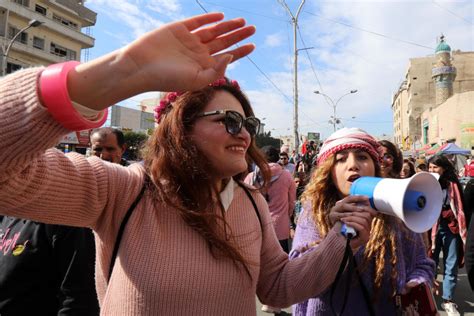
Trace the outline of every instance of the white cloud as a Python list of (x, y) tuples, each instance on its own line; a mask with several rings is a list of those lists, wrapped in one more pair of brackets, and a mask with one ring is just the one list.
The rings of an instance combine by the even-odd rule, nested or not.
[(276, 34), (271, 34), (267, 36), (266, 37), (264, 43), (265, 46), (272, 47), (277, 47), (282, 45), (284, 39), (282, 34), (280, 33), (274, 33)]
[(181, 6), (178, 0), (149, 0), (144, 2), (146, 2), (146, 7), (155, 12), (172, 16), (175, 15), (180, 14), (181, 10)]
[(100, 14), (104, 14), (113, 20), (130, 29), (130, 32), (126, 34), (122, 34), (128, 43), (131, 41), (145, 33), (161, 26), (164, 22), (156, 18), (138, 2), (135, 0), (91, 0), (87, 2), (89, 6)]

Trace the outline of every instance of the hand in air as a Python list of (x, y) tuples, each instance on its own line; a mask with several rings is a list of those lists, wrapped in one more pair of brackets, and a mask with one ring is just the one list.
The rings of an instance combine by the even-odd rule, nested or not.
[[(245, 20), (241, 18), (220, 22), (224, 17), (222, 13), (209, 13), (165, 25), (146, 34), (123, 49), (119, 57), (128, 65), (127, 69), (138, 82), (144, 91), (179, 91), (196, 90), (223, 76), (228, 63), (232, 62), (249, 54), (254, 48), (254, 44), (246, 44), (225, 52), (221, 52), (255, 33), (255, 26), (245, 26)], [(208, 25), (216, 22), (220, 23)]]

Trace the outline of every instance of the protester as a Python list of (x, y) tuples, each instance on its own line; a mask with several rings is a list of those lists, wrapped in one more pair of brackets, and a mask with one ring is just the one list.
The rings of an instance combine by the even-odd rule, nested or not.
[[(336, 209), (356, 210), (363, 209), (367, 212), (375, 212), (370, 205), (368, 196), (349, 196), (351, 184), (358, 178), (364, 176), (380, 176), (380, 162), (379, 146), (376, 140), (364, 131), (356, 128), (342, 128), (328, 137), (321, 148), (318, 158), (318, 167), (314, 172), (303, 194), (303, 212), (299, 218), (290, 258), (294, 259), (304, 257), (318, 249), (328, 236), (328, 232), (333, 229), (335, 222), (328, 218), (328, 214)], [(355, 259), (359, 267), (360, 279), (354, 277), (345, 290), (349, 291), (344, 315), (369, 315), (369, 306), (373, 307), (375, 315), (395, 315), (396, 309), (392, 296), (396, 293), (403, 293), (423, 282), (431, 283), (434, 273), (434, 262), (427, 257), (420, 235), (409, 231), (399, 219), (380, 213), (373, 219), (369, 242), (355, 250)], [(331, 289), (293, 306), (294, 315), (333, 315), (331, 304)], [(332, 307), (339, 313), (345, 297), (343, 287), (336, 287), (334, 294)], [(348, 270), (347, 267), (339, 283), (346, 284)], [(363, 293), (367, 292), (367, 299)], [(308, 245), (313, 245), (308, 249)]]
[(289, 162), (289, 158), (288, 153), (284, 152), (280, 152), (279, 159), (284, 168), (285, 169), (291, 174), (289, 175), (293, 175), (295, 171), (295, 164)]
[(99, 315), (99, 307), (94, 280), (94, 267), (95, 261), (94, 238), (91, 229), (48, 224), (9, 216), (0, 215), (0, 315)]
[(439, 182), (443, 191), (443, 205), (440, 217), (433, 227), (431, 235), (433, 260), (434, 259), (438, 267), (440, 251), (443, 251), (443, 283), (442, 296), (443, 300), (442, 307), (449, 316), (454, 315), (459, 315), (456, 304), (453, 302), (454, 294), (457, 285), (458, 267), (464, 267), (464, 251), (467, 233), (466, 219), (464, 214), (462, 189), (458, 179), (453, 165), (444, 155), (437, 155), (429, 158), (429, 172), (437, 173), (440, 175)]
[(402, 168), (400, 174), (400, 178), (404, 179), (405, 178), (409, 178), (413, 176), (416, 173), (414, 163), (407, 159), (405, 159), (403, 163)]
[[(254, 27), (246, 26), (242, 18), (219, 22), (224, 16), (219, 13), (210, 13), (166, 25), (141, 37), (127, 46), (96, 60), (79, 65), (73, 62), (17, 72), (0, 80), (0, 210), (10, 216), (18, 216), (51, 223), (90, 227), (95, 231), (97, 252), (96, 283), (102, 315), (256, 315), (256, 294), (263, 303), (279, 307), (295, 303), (322, 292), (333, 280), (343, 256), (345, 241), (340, 233), (340, 224), (336, 224), (316, 250), (307, 256), (290, 262), (278, 243), (265, 199), (256, 192), (248, 192), (241, 182), (249, 163), (255, 163), (269, 180), (268, 168), (255, 145), (254, 137), (259, 127), (250, 105), (236, 83), (222, 78), (228, 63), (247, 55), (253, 50), (253, 44), (245, 44), (224, 53), (219, 52), (254, 34)], [(144, 163), (126, 167), (73, 153), (65, 154), (51, 147), (70, 131), (99, 127), (106, 119), (106, 107), (138, 94), (155, 90), (180, 92), (166, 94), (156, 111), (157, 127), (146, 150)], [(350, 244), (354, 249), (367, 242), (373, 212), (335, 209), (328, 215), (332, 222), (342, 218), (360, 233)]]
[(382, 153), (381, 151), (382, 159), (380, 165), (381, 169), (381, 173), (382, 177), (387, 178), (400, 178), (400, 174), (402, 167), (403, 163), (403, 159), (401, 151), (391, 142), (387, 140), (382, 140), (378, 142), (381, 147)]
[(416, 173), (422, 172), (426, 172), (428, 169), (426, 164), (424, 163), (418, 163), (416, 167)]
[[(469, 283), (472, 291), (474, 291), (474, 221), (471, 220), (469, 223), (469, 227), (467, 235), (465, 255), (465, 260), (466, 270), (468, 278)], [(474, 194), (473, 190), (471, 192)]]
[(96, 156), (104, 160), (115, 163), (119, 163), (124, 166), (128, 166), (130, 164), (122, 157), (126, 149), (125, 138), (123, 132), (115, 128), (107, 127), (97, 129), (92, 132), (90, 137), (91, 145), (91, 154)]

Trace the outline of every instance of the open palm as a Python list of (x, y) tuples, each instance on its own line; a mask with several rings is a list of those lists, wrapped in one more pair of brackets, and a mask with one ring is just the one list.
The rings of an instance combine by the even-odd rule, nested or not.
[(244, 19), (236, 19), (222, 22), (202, 28), (203, 25), (219, 21), (224, 17), (219, 13), (210, 13), (178, 22), (168, 24), (143, 36), (123, 49), (123, 57), (134, 71), (133, 76), (139, 86), (143, 87), (143, 91), (171, 91), (196, 90), (224, 75), (227, 64), (249, 54), (255, 48), (251, 43), (223, 53), (218, 53), (255, 33), (255, 27), (245, 25)]

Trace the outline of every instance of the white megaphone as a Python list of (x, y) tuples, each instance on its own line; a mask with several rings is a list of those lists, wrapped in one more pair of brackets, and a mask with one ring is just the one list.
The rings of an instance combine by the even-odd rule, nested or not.
[(438, 180), (439, 175), (426, 172), (420, 172), (407, 179), (397, 179), (370, 177), (362, 177), (353, 182), (350, 191), (350, 195), (363, 195), (368, 196), (372, 207), (382, 213), (400, 218), (411, 231), (421, 233), (429, 230), (439, 218), (443, 203), (442, 190)]

